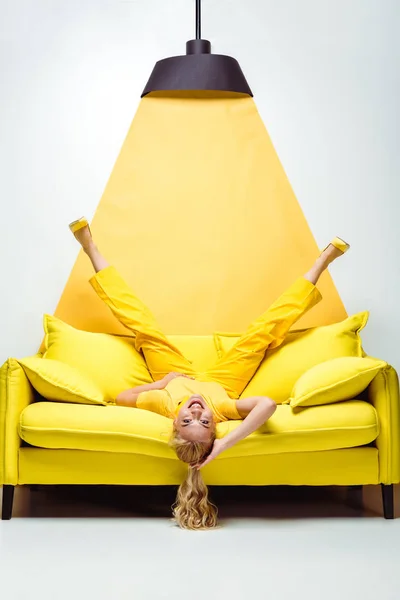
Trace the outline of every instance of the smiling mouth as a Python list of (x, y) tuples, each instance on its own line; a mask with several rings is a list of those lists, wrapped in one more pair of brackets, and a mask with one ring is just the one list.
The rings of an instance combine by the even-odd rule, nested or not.
[(195, 398), (189, 405), (188, 407), (189, 409), (198, 406), (196, 407), (204, 408), (204, 404), (202, 399), (198, 398)]

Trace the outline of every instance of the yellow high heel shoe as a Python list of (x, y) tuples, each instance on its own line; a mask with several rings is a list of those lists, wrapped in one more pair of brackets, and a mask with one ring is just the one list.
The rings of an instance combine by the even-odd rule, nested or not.
[(88, 226), (90, 232), (90, 228), (87, 220), (84, 216), (79, 219), (74, 221), (69, 224), (69, 228), (73, 234), (85, 227)]
[(321, 254), (322, 253), (330, 246), (328, 245), (332, 245), (337, 249), (343, 253), (343, 254), (349, 250), (350, 246), (350, 245), (340, 238), (336, 237), (322, 250)]

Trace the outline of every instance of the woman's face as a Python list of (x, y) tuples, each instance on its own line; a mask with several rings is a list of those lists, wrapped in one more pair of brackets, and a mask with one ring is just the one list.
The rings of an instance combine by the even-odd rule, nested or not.
[(215, 425), (211, 411), (205, 402), (202, 396), (198, 395), (192, 395), (181, 407), (175, 421), (175, 426), (180, 436), (184, 439), (190, 441), (206, 442), (212, 440), (215, 430)]

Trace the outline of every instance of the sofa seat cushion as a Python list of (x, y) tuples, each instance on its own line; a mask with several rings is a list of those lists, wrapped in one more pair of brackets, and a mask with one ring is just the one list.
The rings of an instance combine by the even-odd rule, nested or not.
[[(140, 454), (174, 459), (175, 455), (168, 443), (172, 430), (172, 420), (145, 410), (114, 406), (96, 406), (47, 402), (38, 402), (28, 406), (20, 415), (20, 437), (31, 446), (55, 449), (72, 449)], [(294, 409), (287, 405), (279, 406), (271, 419), (256, 432), (224, 453), (221, 457), (243, 456), (290, 452), (329, 450), (361, 446), (371, 443), (378, 435), (377, 416), (374, 407), (365, 401), (353, 400), (337, 404)], [(239, 425), (241, 421), (228, 421), (217, 425), (217, 434), (220, 438)]]
[[(100, 406), (50, 402), (37, 402), (28, 406), (20, 415), (20, 437), (29, 444), (37, 447), (57, 449), (77, 449), (84, 450), (133, 453), (170, 458), (174, 458), (174, 451), (167, 445), (172, 432), (172, 420), (146, 410), (112, 405)], [(105, 410), (89, 410), (93, 408), (100, 408)], [(84, 410), (73, 410), (78, 406)]]

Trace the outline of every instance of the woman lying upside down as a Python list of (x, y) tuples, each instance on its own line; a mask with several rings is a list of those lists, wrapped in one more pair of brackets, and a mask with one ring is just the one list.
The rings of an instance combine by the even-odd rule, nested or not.
[[(349, 245), (339, 238), (335, 238), (321, 254), (308, 272), (300, 278), (257, 319), (231, 348), (207, 372), (199, 374), (194, 372), (191, 364), (161, 331), (148, 308), (140, 301), (114, 268), (108, 264), (95, 245), (86, 219), (83, 218), (70, 224), (71, 230), (90, 260), (96, 273), (90, 282), (98, 295), (107, 305), (118, 320), (134, 334), (136, 350), (142, 352), (154, 382), (121, 392), (116, 399), (116, 404), (155, 412), (173, 420), (173, 435), (170, 443), (180, 460), (189, 465), (186, 479), (179, 488), (173, 511), (174, 517), (180, 527), (188, 529), (209, 529), (217, 525), (217, 509), (208, 499), (208, 491), (199, 470), (226, 450), (255, 431), (273, 415), (277, 405), (271, 398), (261, 396), (238, 399), (262, 361), (267, 349), (275, 348), (283, 342), (291, 326), (322, 298), (316, 286), (321, 275), (333, 261), (349, 249)], [(216, 424), (228, 420), (243, 420), (240, 425), (221, 439), (216, 439)]]

